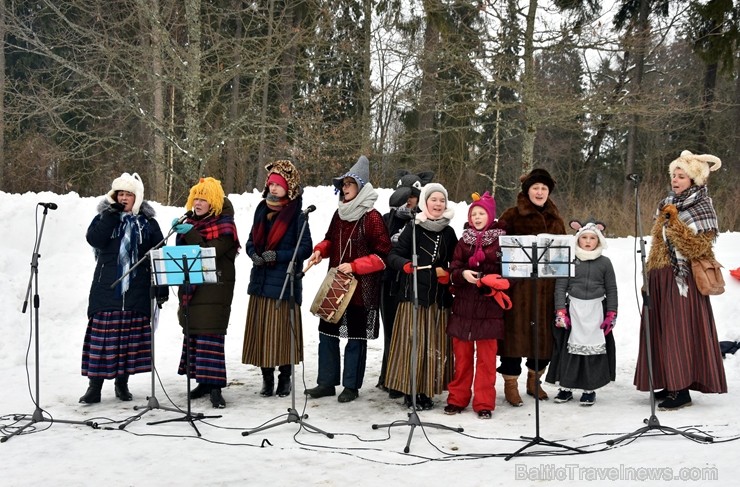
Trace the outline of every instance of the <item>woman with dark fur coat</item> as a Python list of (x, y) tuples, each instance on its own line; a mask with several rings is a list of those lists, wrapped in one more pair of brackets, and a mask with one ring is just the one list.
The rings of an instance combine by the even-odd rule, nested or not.
[[(539, 385), (539, 379), (547, 366), (552, 352), (553, 340), (550, 324), (555, 315), (554, 300), (555, 279), (539, 279), (536, 284), (539, 321), (536, 325), (538, 336), (537, 364), (535, 366), (531, 316), (532, 300), (530, 283), (523, 280), (513, 280), (510, 295), (513, 307), (505, 313), (505, 338), (499, 345), (500, 366), (497, 370), (504, 378), (504, 391), (507, 402), (516, 407), (523, 405), (518, 389), (518, 377), (521, 373), (521, 359), (526, 356), (528, 372), (526, 394), (534, 395), (536, 388), (540, 400), (545, 400), (549, 398)], [(550, 196), (555, 186), (555, 181), (545, 169), (535, 168), (528, 174), (521, 177), (522, 189), (517, 198), (517, 205), (506, 210), (499, 218), (506, 230), (507, 235), (565, 234), (565, 224)]]
[[(86, 240), (95, 250), (96, 266), (89, 295), (88, 318), (82, 353), (82, 375), (89, 377), (89, 386), (79, 403), (100, 403), (102, 386), (105, 379), (115, 379), (115, 395), (122, 401), (133, 400), (128, 388), (128, 377), (132, 374), (151, 371), (150, 284), (150, 265), (147, 260), (123, 278), (134, 264), (164, 238), (152, 207), (143, 200), (144, 186), (138, 174), (124, 173), (114, 180), (110, 191), (98, 206), (98, 211), (87, 231)], [(113, 289), (111, 284), (123, 277)], [(163, 288), (165, 300), (167, 290)]]

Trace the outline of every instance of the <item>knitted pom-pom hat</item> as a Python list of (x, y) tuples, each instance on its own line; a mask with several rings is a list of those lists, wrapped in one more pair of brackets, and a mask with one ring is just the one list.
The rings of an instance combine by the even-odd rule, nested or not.
[(206, 201), (210, 204), (211, 208), (209, 213), (218, 216), (222, 213), (225, 195), (224, 191), (219, 180), (212, 177), (200, 178), (199, 182), (191, 188), (186, 205), (186, 210), (191, 211), (195, 199), (201, 199)]
[(496, 213), (496, 204), (494, 199), (487, 190), (482, 196), (477, 193), (473, 193), (472, 196), (473, 201), (469, 207), (468, 216), (468, 222), (471, 227), (473, 227), (471, 220), (471, 213), (474, 207), (480, 207), (484, 209), (488, 215), (488, 221), (484, 230), (488, 229), (494, 222)]

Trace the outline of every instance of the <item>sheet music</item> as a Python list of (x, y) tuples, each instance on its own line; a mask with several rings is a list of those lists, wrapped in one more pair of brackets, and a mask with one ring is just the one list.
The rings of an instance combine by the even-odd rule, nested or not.
[(502, 277), (523, 278), (532, 277), (532, 244), (536, 242), (538, 263), (537, 273), (540, 278), (572, 277), (574, 273), (572, 262), (575, 257), (575, 236), (547, 234), (543, 233), (538, 235), (505, 235), (498, 237), (502, 252)]
[(182, 285), (184, 281), (182, 257), (185, 256), (189, 266), (188, 276), (191, 284), (214, 283), (218, 282), (216, 268), (216, 252), (214, 247), (201, 247), (197, 245), (184, 245), (182, 246), (167, 246), (150, 251), (153, 268), (153, 272), (156, 284), (162, 286)]

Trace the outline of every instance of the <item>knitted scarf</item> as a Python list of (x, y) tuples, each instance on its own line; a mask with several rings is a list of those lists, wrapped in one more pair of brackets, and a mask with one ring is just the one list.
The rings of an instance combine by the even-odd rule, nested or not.
[(357, 196), (347, 203), (340, 201), (338, 205), (338, 213), (341, 220), (346, 221), (358, 221), (362, 216), (373, 208), (378, 196), (377, 192), (375, 191), (370, 183), (366, 183), (359, 192)]
[[(273, 202), (264, 201), (259, 204), (255, 212), (254, 224), (252, 228), (252, 237), (256, 252), (260, 255), (266, 250), (274, 250), (280, 242), (301, 206), (301, 199), (288, 200), (286, 204), (282, 206), (275, 206)], [(272, 220), (272, 226), (267, 230), (269, 220)]]
[[(237, 252), (240, 248), (240, 244), (233, 216), (220, 214), (219, 216), (213, 215), (209, 215), (202, 219), (198, 219), (191, 217), (186, 220), (187, 223), (193, 224), (193, 229), (197, 230), (205, 241), (215, 240), (223, 236), (228, 236), (232, 237), (236, 244)], [(187, 286), (180, 286), (181, 296), (181, 305), (188, 306), (198, 287), (197, 285), (191, 284)], [(178, 234), (176, 240), (176, 245), (186, 245), (183, 235)]]
[[(659, 206), (657, 214), (659, 215), (663, 207), (670, 204), (675, 205), (678, 210), (678, 218), (697, 234), (708, 232), (718, 233), (718, 221), (707, 187), (693, 185), (678, 196), (672, 192), (667, 196)], [(688, 291), (687, 278), (689, 274), (689, 264), (687, 260), (663, 233), (676, 282), (681, 296), (686, 296)]]
[(465, 229), (462, 236), (462, 241), (466, 244), (474, 247), (473, 253), (468, 261), (468, 265), (471, 270), (479, 266), (481, 262), (485, 260), (485, 254), (481, 248), (491, 245), (500, 235), (504, 235), (506, 233), (501, 229), (494, 229), (490, 228), (486, 230), (477, 230), (472, 226)]

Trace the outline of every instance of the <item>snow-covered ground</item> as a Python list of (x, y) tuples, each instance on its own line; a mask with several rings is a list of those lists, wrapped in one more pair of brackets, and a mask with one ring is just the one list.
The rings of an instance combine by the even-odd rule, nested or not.
[[(728, 355), (725, 361), (730, 393), (723, 395), (692, 394), (693, 407), (656, 414), (660, 424), (713, 437), (713, 443), (705, 444), (657, 432), (609, 447), (606, 441), (640, 428), (651, 412), (648, 394), (636, 392), (632, 384), (638, 346), (640, 267), (635, 238), (610, 239), (607, 254), (615, 264), (620, 296), (619, 317), (616, 329), (618, 380), (598, 392), (595, 406), (580, 408), (577, 401), (564, 404), (540, 403), (539, 437), (590, 452), (582, 455), (538, 443), (506, 462), (503, 457), (523, 447), (536, 432), (534, 401), (527, 396), (521, 409), (504, 404), (500, 376), (497, 405), (491, 420), (479, 420), (470, 408), (456, 416), (444, 416), (445, 394), (436, 398), (437, 408), (418, 414), (422, 422), (465, 428), (463, 433), (428, 427), (399, 427), (373, 429), (371, 425), (407, 421), (407, 410), (376, 388), (382, 353), (382, 337), (369, 343), (367, 373), (358, 401), (340, 405), (334, 397), (304, 401), (303, 389), (314, 385), (317, 372), (317, 319), (308, 312), (309, 304), (325, 276), (326, 261), (305, 275), (303, 318), (306, 362), (297, 368), (296, 406), (310, 425), (333, 434), (333, 438), (307, 431), (293, 421), (244, 437), (241, 432), (283, 419), (292, 398), (260, 398), (261, 377), (258, 368), (241, 364), (242, 341), (248, 297), (246, 293), (251, 262), (244, 254), (237, 259), (237, 284), (226, 348), (229, 386), (223, 391), (228, 408), (214, 411), (206, 398), (191, 402), (193, 412), (221, 416), (194, 422), (201, 438), (187, 421), (150, 425), (154, 421), (183, 418), (184, 414), (155, 408), (121, 430), (119, 424), (138, 412), (132, 406), (145, 406), (152, 387), (149, 373), (131, 377), (132, 403), (115, 399), (111, 382), (106, 383), (101, 404), (83, 406), (77, 402), (86, 389), (86, 379), (80, 376), (80, 355), (86, 322), (85, 310), (95, 260), (84, 235), (99, 199), (47, 193), (17, 195), (0, 192), (0, 202), (11, 222), (1, 239), (0, 366), (0, 423), (4, 435), (29, 421), (14, 421), (14, 414), (33, 414), (36, 385), (32, 308), (21, 314), (29, 277), (35, 235), (42, 215), (37, 202), (55, 202), (59, 207), (46, 215), (38, 268), (40, 405), (45, 417), (94, 425), (39, 422), (0, 445), (3, 485), (276, 485), (377, 485), (383, 482), (420, 485), (540, 485), (547, 481), (565, 484), (614, 481), (618, 485), (665, 485), (685, 478), (695, 485), (733, 485), (738, 448), (739, 422), (740, 356)], [(156, 335), (157, 398), (163, 407), (186, 407), (184, 378), (176, 374), (182, 336), (176, 317), (176, 298), (164, 305)], [(712, 299), (720, 340), (740, 340), (740, 282), (726, 274), (727, 292)], [(332, 187), (307, 187), (303, 204), (318, 207), (309, 217), (314, 244), (322, 239), (336, 205)], [(242, 242), (246, 241), (260, 193), (231, 195)], [(721, 234), (716, 246), (717, 257), (728, 269), (740, 266), (740, 233)], [(154, 204), (162, 228), (185, 210)], [(453, 224), (459, 235), (468, 207), (460, 202)], [(390, 190), (381, 189), (378, 210), (385, 213)], [(402, 452), (410, 436), (410, 454)], [(557, 389), (544, 385), (553, 396)]]

